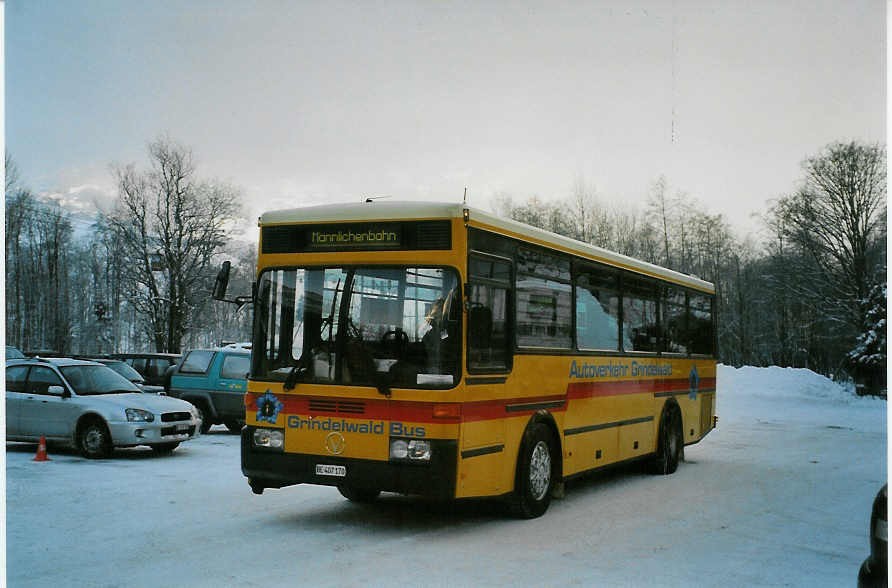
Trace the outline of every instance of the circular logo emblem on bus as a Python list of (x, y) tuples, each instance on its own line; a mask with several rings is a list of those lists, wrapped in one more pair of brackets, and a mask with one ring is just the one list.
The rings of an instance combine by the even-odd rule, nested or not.
[(327, 435), (324, 444), (328, 452), (334, 455), (339, 455), (344, 451), (346, 442), (342, 434), (338, 432), (332, 432)]

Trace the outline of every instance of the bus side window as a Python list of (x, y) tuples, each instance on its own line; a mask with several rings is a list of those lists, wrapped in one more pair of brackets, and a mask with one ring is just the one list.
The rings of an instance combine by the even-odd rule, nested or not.
[(490, 285), (481, 285), (471, 283), (469, 292), (468, 331), (469, 369), (481, 371), (502, 371), (508, 369), (507, 306), (507, 289)]
[(712, 355), (714, 351), (714, 342), (715, 338), (713, 318), (712, 297), (701, 294), (690, 294), (689, 299), (687, 339), (689, 343), (689, 351), (694, 354)]
[(470, 371), (505, 371), (510, 368), (509, 311), (508, 313), (509, 295), (510, 262), (501, 259), (473, 255), (469, 261), (469, 272), (471, 281), (468, 287), (468, 331), (467, 335), (468, 347), (468, 367)]

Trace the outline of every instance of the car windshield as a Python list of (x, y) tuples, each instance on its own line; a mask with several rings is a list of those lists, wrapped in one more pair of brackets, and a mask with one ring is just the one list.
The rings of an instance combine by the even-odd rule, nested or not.
[(457, 272), (447, 267), (342, 267), (318, 269), (277, 269), (264, 272), (259, 282), (255, 321), (255, 339), (253, 347), (253, 377), (262, 380), (326, 383), (414, 388), (453, 388), (460, 378), (460, 356), (461, 304)]
[(125, 362), (121, 361), (122, 362), (113, 362), (105, 363), (105, 365), (130, 381), (136, 383), (143, 383), (144, 379), (142, 375)]
[(140, 389), (124, 377), (104, 365), (75, 365), (62, 367), (60, 370), (74, 390), (79, 395), (95, 395), (140, 392)]

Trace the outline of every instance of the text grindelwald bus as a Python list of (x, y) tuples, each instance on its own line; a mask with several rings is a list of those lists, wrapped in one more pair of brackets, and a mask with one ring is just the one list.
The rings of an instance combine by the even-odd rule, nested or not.
[(349, 500), (370, 501), (383, 491), (451, 498), (504, 497), (514, 515), (530, 518), (545, 513), (556, 486), (569, 478), (622, 462), (645, 460), (654, 474), (674, 473), (687, 445), (697, 443), (715, 426), (716, 330), (713, 284), (458, 204), (377, 202), (353, 205), (334, 205), (270, 212), (261, 216), (253, 349), (242, 441), (242, 469), (254, 492), (304, 483), (334, 486)]

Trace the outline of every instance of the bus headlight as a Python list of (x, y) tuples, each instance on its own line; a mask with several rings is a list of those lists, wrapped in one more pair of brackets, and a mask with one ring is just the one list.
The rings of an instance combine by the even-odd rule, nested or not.
[(260, 447), (274, 449), (282, 449), (284, 445), (284, 431), (280, 429), (258, 428), (254, 430), (253, 437), (253, 443), (255, 447)]
[(391, 439), (390, 444), (390, 459), (396, 461), (404, 461), (429, 462), (431, 458), (431, 445), (429, 441), (417, 439)]

